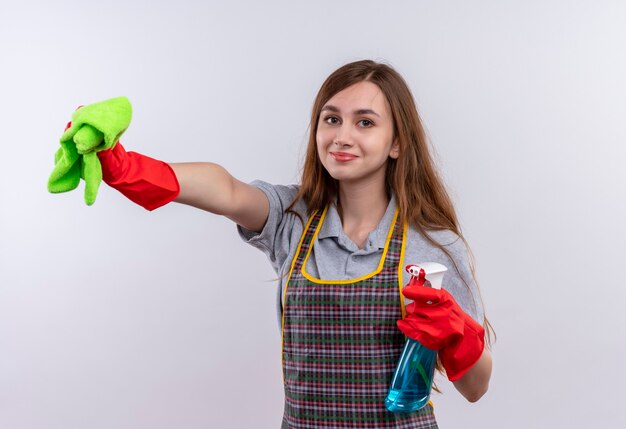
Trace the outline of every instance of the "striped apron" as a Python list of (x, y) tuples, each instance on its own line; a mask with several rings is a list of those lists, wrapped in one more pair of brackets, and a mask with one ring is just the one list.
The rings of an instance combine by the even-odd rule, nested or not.
[(397, 414), (387, 411), (384, 403), (396, 365), (399, 359), (405, 340), (395, 322), (403, 316), (400, 291), (402, 287), (399, 275), (403, 261), (406, 230), (395, 215), (378, 268), (374, 272), (352, 280), (319, 280), (306, 273), (306, 262), (326, 213), (313, 213), (306, 226), (293, 261), (283, 297), (282, 343), (282, 360), (285, 394), (285, 406), (282, 428), (305, 428), (310, 429), (333, 428), (437, 428), (432, 405), (428, 405), (415, 413)]

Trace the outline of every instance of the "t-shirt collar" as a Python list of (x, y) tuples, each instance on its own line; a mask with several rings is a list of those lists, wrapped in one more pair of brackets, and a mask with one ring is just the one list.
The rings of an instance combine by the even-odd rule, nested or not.
[[(385, 246), (388, 232), (393, 220), (396, 208), (395, 195), (391, 195), (389, 203), (384, 215), (375, 230), (370, 233), (369, 237), (372, 242), (372, 245), (382, 250)], [(320, 228), (318, 235), (318, 239), (333, 238), (337, 238), (343, 233), (341, 220), (337, 210), (336, 201), (329, 205), (328, 210), (323, 223)]]

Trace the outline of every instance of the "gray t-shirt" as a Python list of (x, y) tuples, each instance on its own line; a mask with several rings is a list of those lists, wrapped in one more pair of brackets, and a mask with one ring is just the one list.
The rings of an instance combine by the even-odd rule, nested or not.
[[(346, 280), (356, 278), (375, 271), (379, 263), (394, 216), (396, 207), (393, 195), (386, 211), (377, 228), (370, 233), (363, 249), (359, 249), (343, 231), (341, 220), (334, 204), (329, 207), (324, 222), (321, 226), (306, 266), (307, 272), (314, 277), (324, 280)], [(264, 192), (269, 200), (269, 216), (263, 229), (259, 234), (238, 226), (239, 233), (244, 241), (261, 250), (266, 254), (279, 277), (279, 285), (277, 296), (277, 315), (280, 324), (282, 313), (282, 292), (303, 231), (303, 224), (296, 214), (284, 211), (292, 202), (299, 188), (297, 185), (272, 185), (262, 181), (256, 181), (251, 183)], [(445, 265), (448, 269), (444, 275), (442, 287), (452, 294), (461, 307), (479, 323), (483, 322), (484, 314), (478, 290), (470, 269), (468, 253), (463, 241), (453, 232), (448, 230), (428, 232), (431, 238), (442, 245), (454, 259), (456, 266), (444, 252), (432, 244), (413, 227), (409, 227), (405, 247), (404, 265), (435, 262)], [(294, 209), (305, 223), (308, 219), (305, 202), (299, 200)], [(402, 270), (402, 284), (406, 285), (411, 276)]]

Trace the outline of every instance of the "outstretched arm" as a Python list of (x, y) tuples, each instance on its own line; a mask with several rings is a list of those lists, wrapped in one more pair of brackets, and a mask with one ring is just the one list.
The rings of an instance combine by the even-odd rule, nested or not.
[(195, 163), (176, 163), (170, 164), (176, 175), (180, 186), (180, 192), (175, 201), (220, 215), (224, 215), (243, 227), (251, 231), (260, 232), (265, 224), (269, 213), (269, 203), (265, 194), (257, 188), (236, 179), (221, 166), (213, 163), (203, 162)]
[(169, 164), (135, 152), (127, 152), (119, 142), (112, 149), (97, 152), (102, 166), (103, 178), (106, 183), (119, 191), (131, 200), (149, 210), (153, 210), (172, 201), (176, 201), (185, 204), (227, 217), (247, 229), (258, 232), (262, 230), (269, 213), (269, 203), (265, 194), (257, 188), (237, 180), (222, 167), (213, 163), (177, 163)]

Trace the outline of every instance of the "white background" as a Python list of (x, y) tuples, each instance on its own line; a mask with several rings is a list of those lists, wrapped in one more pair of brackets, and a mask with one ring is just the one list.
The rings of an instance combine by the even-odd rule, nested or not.
[(282, 414), (280, 342), (274, 311), (275, 276), (263, 254), (241, 242), (229, 220), (173, 203), (150, 214), (103, 185), (94, 206), (84, 206), (82, 189), (54, 196), (45, 190), (61, 131), (77, 106), (121, 95), (129, 96), (134, 108), (133, 122), (123, 139), (126, 147), (167, 161), (214, 161), (242, 180), (262, 179), (275, 183), (293, 183), (298, 179), (312, 101), (325, 76), (344, 63), (363, 58), (382, 59), (397, 68), (411, 86), (475, 257), (488, 316), (497, 330), (491, 388), (481, 402), (468, 404), (447, 381), (439, 380), (445, 394), (433, 396), (442, 428), (625, 428), (626, 338), (624, 251), (626, 208), (626, 5), (619, 1), (265, 1), (41, 1), (2, 1), (0, 8), (0, 113), (3, 160), (0, 179), (0, 429), (278, 428)]

